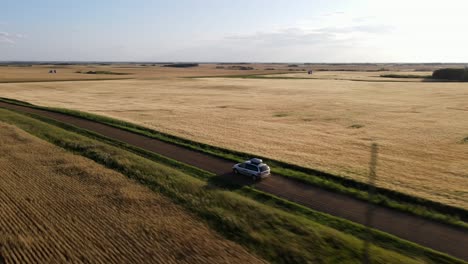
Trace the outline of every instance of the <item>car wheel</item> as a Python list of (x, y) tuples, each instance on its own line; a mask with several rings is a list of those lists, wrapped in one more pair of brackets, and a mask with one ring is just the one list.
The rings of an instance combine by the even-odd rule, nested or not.
[(256, 175), (252, 175), (252, 179), (253, 181), (257, 181), (257, 176)]
[(234, 174), (239, 174), (238, 170), (237, 169), (233, 169)]

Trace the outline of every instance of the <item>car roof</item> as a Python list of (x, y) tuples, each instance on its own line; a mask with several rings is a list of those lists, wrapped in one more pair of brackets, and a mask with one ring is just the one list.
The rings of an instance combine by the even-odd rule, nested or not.
[(267, 164), (263, 163), (258, 163), (260, 164), (254, 163), (253, 163), (249, 160), (246, 161), (242, 163), (249, 164), (259, 167), (264, 166), (268, 166)]
[(263, 163), (263, 160), (258, 158), (253, 158), (249, 160), (251, 163), (255, 164), (259, 164)]

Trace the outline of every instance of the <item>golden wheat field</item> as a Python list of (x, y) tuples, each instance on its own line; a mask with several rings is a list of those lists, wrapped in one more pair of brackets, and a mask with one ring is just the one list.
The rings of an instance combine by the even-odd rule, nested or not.
[(223, 238), (166, 198), (119, 174), (80, 156), (76, 156), (4, 123), (0, 123), (0, 214), (0, 263), (105, 263), (259, 263), (263, 262), (236, 244)]
[[(0, 83), (15, 82), (29, 82), (52, 81), (81, 81), (92, 80), (115, 79), (131, 79), (135, 78), (142, 79), (156, 79), (189, 76), (207, 76), (230, 75), (253, 74), (262, 74), (284, 72), (288, 71), (287, 65), (277, 65), (273, 64), (266, 66), (267, 65), (255, 64), (249, 65), (254, 70), (237, 70), (228, 68), (233, 65), (218, 66), (211, 64), (203, 64), (198, 67), (188, 68), (183, 68), (161, 67), (161, 65), (148, 65), (144, 66), (136, 64), (124, 64), (120, 65), (35, 65), (26, 67), (10, 66), (4, 66), (0, 67)], [(107, 72), (111, 74), (84, 74), (89, 71)], [(49, 70), (55, 70), (56, 74), (50, 74)], [(264, 70), (269, 67), (271, 70)]]
[[(112, 81), (19, 83), (0, 84), (0, 95), (42, 105), (76, 109), (114, 117), (138, 123), (161, 131), (199, 141), (236, 150), (248, 152), (334, 173), (366, 182), (370, 146), (373, 141), (380, 145), (377, 185), (468, 209), (468, 144), (463, 142), (468, 135), (468, 83), (444, 83), (415, 81), (397, 82), (380, 78), (378, 72), (318, 72), (313, 74), (316, 79), (292, 79), (180, 78), (116, 80)], [(294, 73), (283, 76), (296, 77), (307, 77), (306, 73)], [(359, 77), (361, 81), (350, 81)]]

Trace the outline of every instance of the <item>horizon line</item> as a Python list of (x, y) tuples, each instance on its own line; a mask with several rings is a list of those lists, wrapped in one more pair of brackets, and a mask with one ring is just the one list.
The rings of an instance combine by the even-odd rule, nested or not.
[(399, 62), (300, 62), (294, 61), (284, 62), (267, 62), (245, 61), (175, 61), (136, 61), (128, 60), (130, 61), (123, 60), (121, 61), (117, 60), (113, 61), (101, 60), (0, 60), (0, 64), (13, 63), (27, 63), (32, 64), (43, 63), (68, 63), (72, 64), (99, 63), (111, 63), (115, 64), (119, 63), (140, 64), (162, 64), (187, 63), (210, 64), (228, 63), (237, 64), (468, 64), (468, 62), (403, 62), (405, 61)]

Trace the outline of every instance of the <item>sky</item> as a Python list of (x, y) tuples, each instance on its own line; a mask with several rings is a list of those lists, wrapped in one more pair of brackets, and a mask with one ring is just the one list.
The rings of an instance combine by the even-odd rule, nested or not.
[(0, 0), (0, 61), (103, 61), (258, 62), (441, 62), (468, 62), (468, 19), (466, 15), (468, 0), (327, 0), (169, 0), (165, 1), (135, 0), (83, 0), (75, 1), (53, 0)]

